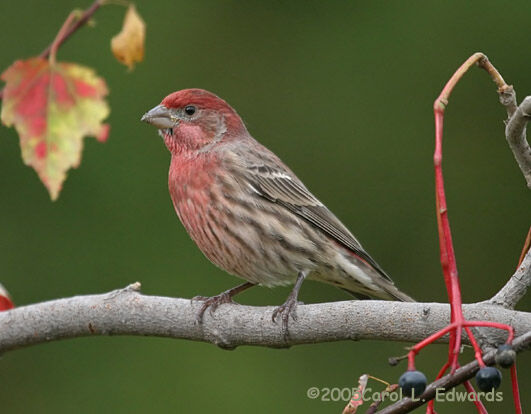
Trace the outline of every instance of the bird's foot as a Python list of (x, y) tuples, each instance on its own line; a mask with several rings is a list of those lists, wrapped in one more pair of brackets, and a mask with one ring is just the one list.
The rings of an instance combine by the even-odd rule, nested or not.
[(209, 313), (212, 315), (215, 310), (222, 304), (230, 303), (233, 304), (238, 304), (231, 299), (236, 295), (249, 288), (255, 286), (255, 284), (250, 282), (246, 282), (226, 291), (218, 295), (211, 297), (197, 296), (191, 299), (192, 303), (195, 301), (199, 301), (204, 302), (196, 315), (196, 319), (198, 323), (202, 323), (203, 317), (206, 310), (210, 308)]
[(219, 306), (223, 304), (238, 304), (233, 300), (229, 290), (218, 295), (210, 297), (202, 296), (196, 296), (192, 298), (192, 302), (198, 301), (203, 302), (199, 310), (196, 315), (196, 320), (198, 323), (202, 323), (204, 314), (208, 308), (210, 315), (212, 315)]
[(272, 314), (272, 321), (276, 324), (278, 319), (280, 319), (282, 323), (282, 327), (283, 335), (286, 340), (289, 335), (288, 326), (290, 316), (295, 320), (297, 320), (296, 309), (298, 304), (303, 304), (302, 302), (298, 302), (296, 297), (290, 295), (285, 303), (275, 309)]

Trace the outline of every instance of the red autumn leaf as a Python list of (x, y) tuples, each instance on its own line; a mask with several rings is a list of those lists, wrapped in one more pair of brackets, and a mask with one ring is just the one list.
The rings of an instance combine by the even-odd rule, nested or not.
[(104, 142), (108, 134), (108, 126), (101, 122), (108, 116), (109, 108), (103, 97), (107, 94), (107, 88), (103, 79), (99, 78), (92, 69), (72, 63), (51, 62), (41, 58), (32, 58), (24, 61), (17, 61), (0, 76), (6, 83), (0, 117), (5, 126), (14, 125), (20, 137), (22, 157), (25, 163), (33, 167), (48, 190), (53, 201), (58, 197), (68, 169), (77, 167), (80, 163), (84, 137), (90, 135)]
[(0, 311), (8, 310), (14, 308), (14, 305), (6, 289), (0, 283)]

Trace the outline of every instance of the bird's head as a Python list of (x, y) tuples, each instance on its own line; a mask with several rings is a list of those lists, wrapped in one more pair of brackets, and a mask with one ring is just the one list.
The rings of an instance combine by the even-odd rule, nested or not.
[(211, 147), (225, 141), (236, 138), (246, 132), (245, 126), (236, 111), (226, 102), (212, 93), (201, 89), (185, 89), (173, 93), (165, 97), (160, 104), (144, 114), (140, 120), (151, 124), (159, 129), (159, 134), (164, 138), (166, 145), (171, 152), (196, 151)]

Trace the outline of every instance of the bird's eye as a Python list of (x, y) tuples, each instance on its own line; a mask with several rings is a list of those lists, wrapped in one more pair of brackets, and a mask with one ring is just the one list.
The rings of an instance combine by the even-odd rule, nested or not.
[(191, 105), (187, 106), (186, 106), (184, 110), (186, 114), (190, 116), (194, 114), (196, 111), (196, 107)]

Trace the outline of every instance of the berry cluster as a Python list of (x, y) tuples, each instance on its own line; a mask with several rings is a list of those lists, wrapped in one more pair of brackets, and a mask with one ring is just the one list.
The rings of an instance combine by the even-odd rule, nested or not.
[[(424, 392), (427, 386), (427, 378), (423, 372), (416, 370), (408, 370), (400, 376), (398, 383), (404, 395), (408, 397), (418, 398)], [(475, 378), (477, 386), (481, 391), (488, 392), (499, 387), (502, 379), (502, 374), (497, 368), (490, 366), (484, 366), (478, 370)], [(516, 354), (511, 345), (507, 344), (503, 344), (498, 347), (495, 359), (497, 364), (503, 368), (509, 368), (515, 363)]]

